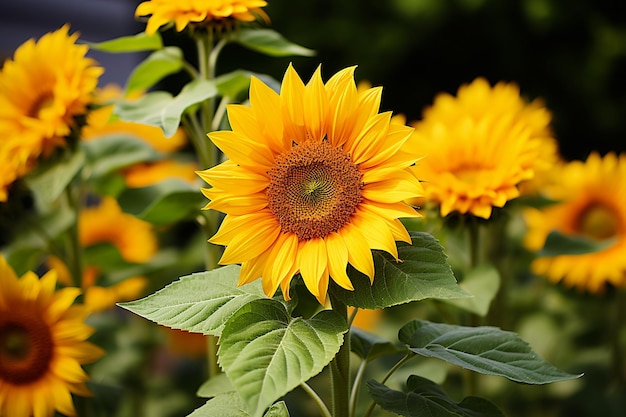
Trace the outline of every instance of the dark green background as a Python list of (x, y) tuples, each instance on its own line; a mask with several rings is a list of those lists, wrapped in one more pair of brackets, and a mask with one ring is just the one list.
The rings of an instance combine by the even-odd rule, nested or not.
[(602, 152), (625, 150), (626, 132), (626, 2), (619, 0), (308, 0), (293, 1), (270, 0), (266, 10), (271, 19), (271, 26), (291, 40), (318, 51), (314, 58), (265, 58), (232, 45), (225, 49), (219, 70), (224, 71), (238, 67), (268, 72), (280, 79), (290, 60), (305, 80), (321, 62), (324, 80), (341, 68), (357, 63), (357, 80), (366, 79), (384, 87), (383, 109), (405, 114), (409, 120), (420, 119), (423, 108), (431, 103), (436, 93), (442, 91), (455, 93), (460, 84), (470, 82), (477, 76), (485, 76), (492, 84), (498, 81), (513, 81), (519, 84), (523, 95), (529, 98), (542, 97), (554, 116), (553, 127), (561, 145), (562, 154), (569, 159), (584, 159), (592, 149)]

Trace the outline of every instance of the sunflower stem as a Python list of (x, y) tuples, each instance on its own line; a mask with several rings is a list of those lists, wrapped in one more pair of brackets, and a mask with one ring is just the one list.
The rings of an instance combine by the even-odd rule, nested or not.
[[(415, 356), (416, 354), (411, 351), (408, 351), (405, 356), (398, 361), (387, 373), (379, 383), (383, 384), (403, 365), (409, 360)], [(364, 417), (369, 417), (376, 406), (376, 402), (372, 401), (363, 416)]]
[[(470, 271), (477, 267), (481, 262), (481, 252), (482, 248), (480, 224), (478, 223), (478, 219), (472, 216), (470, 219), (468, 226), (469, 266)], [(468, 370), (464, 370), (464, 377), (466, 393), (469, 396), (476, 395), (476, 391), (478, 384), (477, 380), (478, 376), (474, 371)], [(480, 317), (473, 313), (470, 313), (468, 320), (470, 326), (478, 326), (480, 321)]]
[(64, 195), (68, 205), (75, 217), (75, 219), (65, 236), (66, 260), (66, 264), (70, 273), (70, 277), (72, 286), (81, 287), (83, 265), (82, 264), (82, 250), (79, 237), (79, 228), (80, 202), (77, 187), (71, 184), (65, 189)]
[(614, 374), (613, 378), (618, 388), (626, 387), (626, 367), (624, 361), (623, 362), (624, 354), (622, 344), (622, 334), (626, 326), (623, 318), (626, 317), (626, 292), (621, 289), (617, 289), (614, 300), (612, 324), (611, 339), (611, 367), (613, 370)]
[[(350, 417), (350, 412), (349, 408), (350, 400), (350, 331), (348, 327), (348, 331), (344, 335), (344, 342), (330, 364), (332, 392), (332, 413), (333, 417)], [(348, 316), (347, 305), (332, 295), (330, 295), (332, 309), (338, 313), (347, 320)]]
[(317, 393), (307, 384), (303, 382), (299, 386), (311, 397), (318, 407), (323, 417), (333, 417), (326, 405)]

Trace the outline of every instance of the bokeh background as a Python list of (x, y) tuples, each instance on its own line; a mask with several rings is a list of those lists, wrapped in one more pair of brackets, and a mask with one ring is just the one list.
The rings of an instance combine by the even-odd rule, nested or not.
[[(236, 46), (228, 46), (217, 69), (223, 71), (241, 68), (267, 73), (280, 80), (288, 63), (292, 62), (306, 79), (321, 62), (325, 77), (348, 65), (358, 65), (357, 78), (384, 87), (383, 108), (407, 115), (408, 120), (419, 120), (423, 108), (431, 103), (436, 93), (444, 91), (454, 93), (460, 85), (482, 75), (492, 82), (515, 81), (528, 99), (542, 97), (554, 116), (553, 127), (561, 145), (561, 153), (568, 159), (584, 159), (590, 151), (623, 151), (626, 147), (626, 2), (611, 0), (271, 0), (265, 10), (271, 18), (271, 26), (289, 39), (317, 51), (317, 55), (309, 58), (268, 58)], [(68, 22), (87, 41), (100, 41), (141, 31), (144, 26), (132, 18), (137, 2), (133, 0), (22, 0), (0, 2), (0, 57), (10, 56), (16, 47), (30, 37), (37, 37)], [(142, 58), (142, 54), (112, 55), (93, 53), (94, 57), (107, 67), (102, 82), (123, 83), (135, 64)]]
[[(324, 78), (347, 66), (358, 65), (357, 79), (383, 86), (383, 109), (405, 114), (409, 121), (417, 120), (439, 92), (455, 93), (459, 86), (483, 75), (493, 84), (499, 81), (516, 82), (527, 99), (542, 98), (553, 114), (553, 127), (565, 159), (584, 159), (591, 150), (626, 152), (626, 0), (270, 0), (265, 10), (271, 19), (271, 27), (292, 41), (317, 51), (314, 57), (270, 58), (230, 44), (218, 61), (218, 73), (240, 68), (268, 74), (280, 80), (290, 61), (305, 80), (321, 63)], [(607, 384), (611, 372), (606, 341), (614, 337), (610, 330), (606, 298), (580, 294), (529, 278), (515, 300), (515, 329), (550, 361), (570, 372), (586, 371), (580, 386), (557, 385), (547, 387), (505, 386), (507, 391), (495, 400), (510, 416), (620, 416), (625, 407), (623, 391), (608, 386), (609, 393), (620, 401), (607, 401)], [(86, 41), (101, 41), (142, 31), (145, 26), (132, 17), (138, 0), (0, 0), (0, 62), (30, 37), (36, 38), (67, 23)], [(150, 399), (143, 415), (184, 416), (192, 406), (204, 403), (192, 394), (204, 379), (196, 360), (158, 356), (147, 359), (138, 353), (150, 336), (142, 334), (146, 322), (137, 318), (117, 336), (123, 349), (118, 348), (117, 356), (101, 362), (93, 373), (123, 370), (126, 363), (159, 364), (155, 377), (137, 372), (123, 381), (134, 389), (128, 396)], [(144, 54), (106, 54), (93, 51), (91, 55), (107, 69), (101, 83), (123, 83)], [(175, 90), (182, 82), (175, 77), (169, 77), (162, 86)], [(183, 41), (171, 30), (164, 34), (166, 42)], [(109, 406), (117, 404), (120, 391), (112, 391)], [(487, 382), (484, 389), (499, 394), (498, 390)], [(172, 386), (190, 388), (184, 392), (172, 390)]]

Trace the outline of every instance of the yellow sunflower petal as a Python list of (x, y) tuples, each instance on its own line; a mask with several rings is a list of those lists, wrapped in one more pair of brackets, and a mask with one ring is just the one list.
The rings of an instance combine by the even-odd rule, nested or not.
[(326, 245), (323, 239), (318, 238), (305, 241), (301, 243), (298, 249), (300, 266), (300, 273), (308, 290), (318, 299), (325, 295), (321, 295), (319, 286), (324, 274), (327, 270), (327, 264)]
[(355, 290), (347, 274), (346, 270), (349, 258), (348, 253), (348, 249), (344, 240), (339, 233), (332, 233), (325, 238), (328, 255), (328, 270), (331, 277), (336, 283), (345, 289), (350, 290)]

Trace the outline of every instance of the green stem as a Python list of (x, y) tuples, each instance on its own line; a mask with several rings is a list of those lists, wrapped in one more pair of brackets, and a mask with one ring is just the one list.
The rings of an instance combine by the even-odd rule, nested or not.
[(71, 282), (73, 286), (81, 286), (83, 272), (82, 257), (82, 247), (79, 238), (78, 221), (80, 213), (80, 201), (78, 188), (74, 185), (70, 184), (65, 190), (65, 196), (67, 204), (74, 215), (75, 219), (65, 236), (66, 260), (66, 264), (70, 273)]
[(360, 364), (355, 377), (352, 387), (349, 406), (349, 416), (353, 417), (355, 412), (358, 394), (359, 387), (362, 379), (364, 375), (367, 364), (367, 360), (363, 359)]
[[(415, 356), (415, 353), (408, 351), (406, 355), (395, 364), (387, 373), (381, 381), (381, 384), (384, 384), (392, 375), (397, 370), (409, 360)], [(376, 402), (372, 401), (366, 412), (364, 413), (363, 417), (369, 417), (376, 406)]]
[(300, 385), (303, 390), (311, 397), (316, 404), (320, 410), (323, 417), (333, 417), (326, 405), (316, 392), (307, 384), (303, 382)]
[[(338, 352), (330, 364), (332, 392), (332, 403), (333, 417), (349, 417), (350, 385), (350, 331), (348, 327), (348, 331), (344, 335), (344, 341)], [(340, 314), (343, 318), (348, 318), (346, 304), (331, 295), (331, 303), (332, 309)]]

